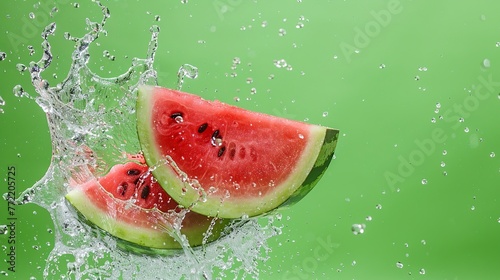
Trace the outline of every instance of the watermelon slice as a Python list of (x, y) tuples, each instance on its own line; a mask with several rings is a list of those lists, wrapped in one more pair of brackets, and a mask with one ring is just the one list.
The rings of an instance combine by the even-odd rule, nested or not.
[[(73, 207), (88, 221), (112, 235), (133, 244), (144, 247), (142, 251), (149, 251), (146, 249), (182, 249), (179, 239), (172, 237), (168, 232), (172, 233), (177, 225), (181, 227), (180, 232), (185, 235), (191, 246), (196, 246), (215, 239), (219, 237), (228, 221), (204, 216), (193, 212), (187, 212), (182, 221), (181, 208), (162, 188), (156, 181), (143, 161), (142, 156), (135, 156), (138, 162), (131, 161), (124, 164), (119, 164), (112, 167), (108, 174), (98, 179), (94, 179), (72, 187), (66, 197)], [(204, 239), (204, 234), (210, 229), (212, 234)]]
[(172, 198), (182, 205), (204, 215), (225, 218), (236, 218), (260, 215), (278, 207), (296, 202), (308, 193), (318, 181), (331, 161), (338, 138), (338, 130), (285, 119), (249, 111), (216, 101), (208, 101), (194, 95), (159, 87), (143, 86), (139, 89), (137, 105), (137, 126), (140, 143), (147, 163), (160, 184)]

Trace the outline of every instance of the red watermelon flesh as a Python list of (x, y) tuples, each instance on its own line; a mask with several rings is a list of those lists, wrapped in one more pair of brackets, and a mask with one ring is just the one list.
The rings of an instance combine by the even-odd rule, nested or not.
[[(113, 166), (108, 174), (96, 180), (95, 179), (73, 187), (66, 197), (69, 201), (87, 220), (116, 237), (141, 246), (158, 249), (176, 249), (181, 247), (177, 240), (171, 237), (167, 231), (171, 231), (181, 209), (177, 203), (170, 197), (156, 181), (143, 161), (142, 156), (134, 156), (140, 162), (129, 162)], [(188, 212), (182, 221), (181, 233), (185, 234), (191, 246), (201, 245), (203, 241), (203, 235), (208, 229), (213, 219), (193, 212)], [(223, 220), (219, 220), (214, 223), (213, 235), (205, 241), (210, 241), (220, 236), (222, 230), (228, 222)]]
[(155, 166), (153, 172), (161, 185), (177, 202), (202, 214), (230, 218), (259, 215), (277, 207), (291, 199), (295, 201), (306, 194), (319, 179), (331, 160), (338, 136), (338, 130), (285, 119), (243, 109), (216, 101), (205, 100), (195, 95), (158, 87), (143, 86), (139, 91), (137, 106), (138, 119), (137, 123), (139, 139), (148, 165)]

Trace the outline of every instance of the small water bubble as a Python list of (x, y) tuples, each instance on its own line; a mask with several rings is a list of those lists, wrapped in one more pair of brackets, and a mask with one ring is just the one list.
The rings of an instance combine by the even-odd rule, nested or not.
[(158, 15), (155, 15), (154, 20), (156, 21), (160, 21), (161, 19), (162, 18)]
[(32, 19), (34, 19), (35, 18), (35, 14), (32, 12), (29, 13), (29, 18)]
[(0, 225), (0, 234), (7, 234), (8, 230), (8, 229), (7, 225)]
[(74, 8), (79, 8), (80, 6), (80, 4), (79, 3), (75, 3), (73, 4)]
[(426, 272), (424, 268), (422, 268), (419, 270), (419, 274), (424, 275)]
[(324, 117), (327, 117), (328, 116), (328, 112), (326, 111), (322, 113), (323, 118)]
[(286, 30), (282, 28), (280, 28), (279, 31), (279, 36), (285, 36), (286, 34)]
[(1, 61), (5, 60), (7, 56), (5, 52), (0, 52), (0, 61)]
[(184, 4), (188, 3), (188, 0), (181, 0), (181, 3)]
[(33, 46), (32, 45), (28, 45), (30, 46), (27, 46), (27, 49), (29, 50), (29, 54), (31, 57), (34, 53), (35, 55), (35, 50)]
[(484, 59), (483, 61), (483, 65), (485, 68), (489, 68), (491, 65), (491, 63), (489, 59)]
[(460, 123), (463, 123), (465, 121), (463, 117), (460, 117), (459, 120)]
[(13, 92), (16, 97), (23, 97), (27, 95), (27, 93), (26, 93), (21, 85), (17, 85), (13, 88)]
[(303, 28), (304, 27), (304, 23), (303, 22), (299, 22), (296, 24), (296, 28), (299, 29)]
[(374, 207), (378, 210), (382, 209), (382, 205), (380, 204), (378, 204)]
[(257, 92), (256, 88), (251, 88), (250, 93), (250, 94), (254, 95), (256, 92), (257, 94)]
[(246, 79), (246, 83), (249, 84), (253, 83), (253, 79), (250, 77)]
[(473, 204), (471, 207), (472, 212), (473, 211), (475, 210), (475, 206)]
[(17, 63), (19, 64), (16, 64), (16, 68), (19, 72), (23, 72), (27, 70), (27, 66), (21, 63)]
[(426, 240), (422, 239), (421, 242), (422, 245), (426, 245)]
[(380, 64), (379, 67), (381, 69), (383, 69), (387, 66), (384, 64)]
[(372, 219), (372, 216), (368, 216), (364, 219), (367, 221), (372, 221), (373, 217)]
[(421, 80), (420, 79), (420, 78), (417, 74), (417, 77), (416, 75), (414, 79), (417, 81)]
[(498, 47), (500, 47), (500, 42), (496, 42), (495, 46)]
[(356, 235), (363, 234), (365, 230), (365, 224), (353, 224), (351, 229), (353, 234)]
[(423, 72), (427, 71), (427, 67), (419, 67), (418, 70), (421, 71), (425, 71)]
[(447, 164), (443, 161), (441, 161), (440, 165), (441, 167), (445, 167), (446, 165)]
[(234, 97), (234, 99), (233, 97), (234, 101), (239, 102), (241, 99), (238, 97)]
[(288, 65), (285, 59), (281, 59), (277, 60), (274, 60), (274, 65), (278, 68), (283, 68), (287, 66)]
[(0, 270), (0, 275), (8, 276), (9, 275), (8, 272), (2, 270), (1, 272)]
[(465, 133), (467, 133), (471, 130), (467, 127), (465, 127), (464, 130)]
[(437, 103), (436, 104), (436, 108), (439, 108), (437, 109), (441, 108), (441, 104), (439, 102)]
[(267, 21), (263, 21), (261, 24), (261, 27), (265, 27), (269, 24), (268, 23)]
[(51, 9), (50, 16), (51, 17), (55, 16), (54, 15), (54, 13), (58, 12), (58, 8), (56, 7), (54, 7)]
[(447, 150), (443, 150), (442, 154), (445, 155), (447, 155)]
[(300, 133), (299, 132), (298, 136), (300, 139), (304, 139), (304, 135)]
[(436, 118), (432, 117), (434, 118), (431, 118), (431, 122), (434, 123), (436, 123)]
[(403, 263), (398, 261), (396, 264), (396, 267), (400, 269), (404, 267)]
[(33, 245), (32, 248), (36, 250), (39, 250), (40, 248), (41, 247), (37, 245)]
[(491, 152), (489, 156), (492, 158), (496, 157), (495, 156), (495, 152)]
[(293, 70), (292, 64), (291, 66), (289, 63), (286, 67), (286, 70), (290, 71)]
[(428, 183), (427, 179), (422, 179), (421, 182), (422, 185), (426, 185)]

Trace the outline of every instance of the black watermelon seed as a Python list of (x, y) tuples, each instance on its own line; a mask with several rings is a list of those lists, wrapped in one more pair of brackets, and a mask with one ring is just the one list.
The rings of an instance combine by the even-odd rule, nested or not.
[(145, 186), (144, 186), (143, 190), (142, 188), (141, 197), (142, 199), (146, 199), (148, 196), (150, 192), (150, 187), (151, 186), (147, 185)]
[(208, 127), (208, 123), (204, 123), (200, 125), (198, 129), (199, 134), (200, 133), (203, 133), (207, 128)]
[(132, 175), (130, 176), (134, 175), (138, 175), (140, 174), (140, 170), (136, 169), (131, 169), (127, 170), (127, 175)]
[(175, 119), (177, 117), (182, 117), (183, 114), (180, 112), (175, 112), (173, 113), (172, 113), (170, 117), (173, 119)]
[(226, 148), (225, 146), (221, 146), (218, 152), (217, 156), (220, 157), (223, 155), (226, 149)]
[(216, 136), (219, 136), (219, 130), (218, 129), (214, 131), (212, 135), (213, 140), (214, 139), (218, 137)]

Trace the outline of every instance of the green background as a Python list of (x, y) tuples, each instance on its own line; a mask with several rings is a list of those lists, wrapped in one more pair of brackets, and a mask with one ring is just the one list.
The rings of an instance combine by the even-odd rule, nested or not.
[[(217, 99), (253, 110), (337, 128), (342, 130), (335, 159), (321, 181), (309, 195), (292, 208), (282, 210), (284, 227), (283, 234), (270, 240), (270, 260), (261, 266), (259, 279), (500, 279), (500, 94), (500, 30), (499, 3), (492, 1), (326, 1), (298, 0), (250, 1), (235, 0), (195, 1), (102, 1), (112, 12), (106, 27), (108, 32), (91, 51), (91, 68), (102, 76), (115, 76), (128, 69), (132, 57), (144, 57), (150, 36), (149, 27), (157, 23), (161, 29), (155, 65), (161, 86), (175, 87), (177, 70), (185, 62), (197, 66), (200, 70), (198, 79), (186, 81), (183, 89), (210, 99)], [(11, 89), (19, 83), (34, 97), (28, 73), (20, 74), (14, 66), (40, 58), (41, 30), (53, 20), (57, 23), (56, 37), (51, 38), (55, 58), (49, 82), (60, 81), (68, 71), (73, 44), (62, 38), (66, 30), (75, 36), (83, 36), (86, 16), (97, 22), (101, 17), (99, 9), (89, 1), (80, 1), (77, 9), (71, 1), (9, 1), (0, 1), (0, 51), (7, 54), (6, 60), (0, 62), (0, 95), (5, 102), (0, 118), (0, 193), (7, 192), (7, 166), (16, 166), (18, 194), (42, 177), (50, 162), (51, 148), (45, 115), (32, 98), (15, 98)], [(8, 274), (9, 279), (41, 278), (46, 258), (53, 245), (52, 223), (46, 211), (35, 205), (17, 206), (17, 272)], [(7, 210), (6, 201), (0, 202), (0, 224), (6, 223)], [(356, 235), (351, 230), (352, 224), (366, 224), (365, 233)], [(273, 62), (284, 58), (293, 69), (277, 68)], [(106, 49), (117, 58), (114, 62), (102, 56)], [(242, 61), (235, 69), (231, 69), (235, 56)], [(52, 18), (48, 15), (52, 7), (59, 8)], [(29, 56), (28, 45), (34, 46), (35, 55)], [(0, 235), (0, 244), (5, 245), (7, 239)], [(0, 263), (0, 271), (8, 269), (4, 263)], [(0, 259), (4, 259), (6, 250), (2, 248)], [(280, 29), (287, 31), (280, 37)]]

